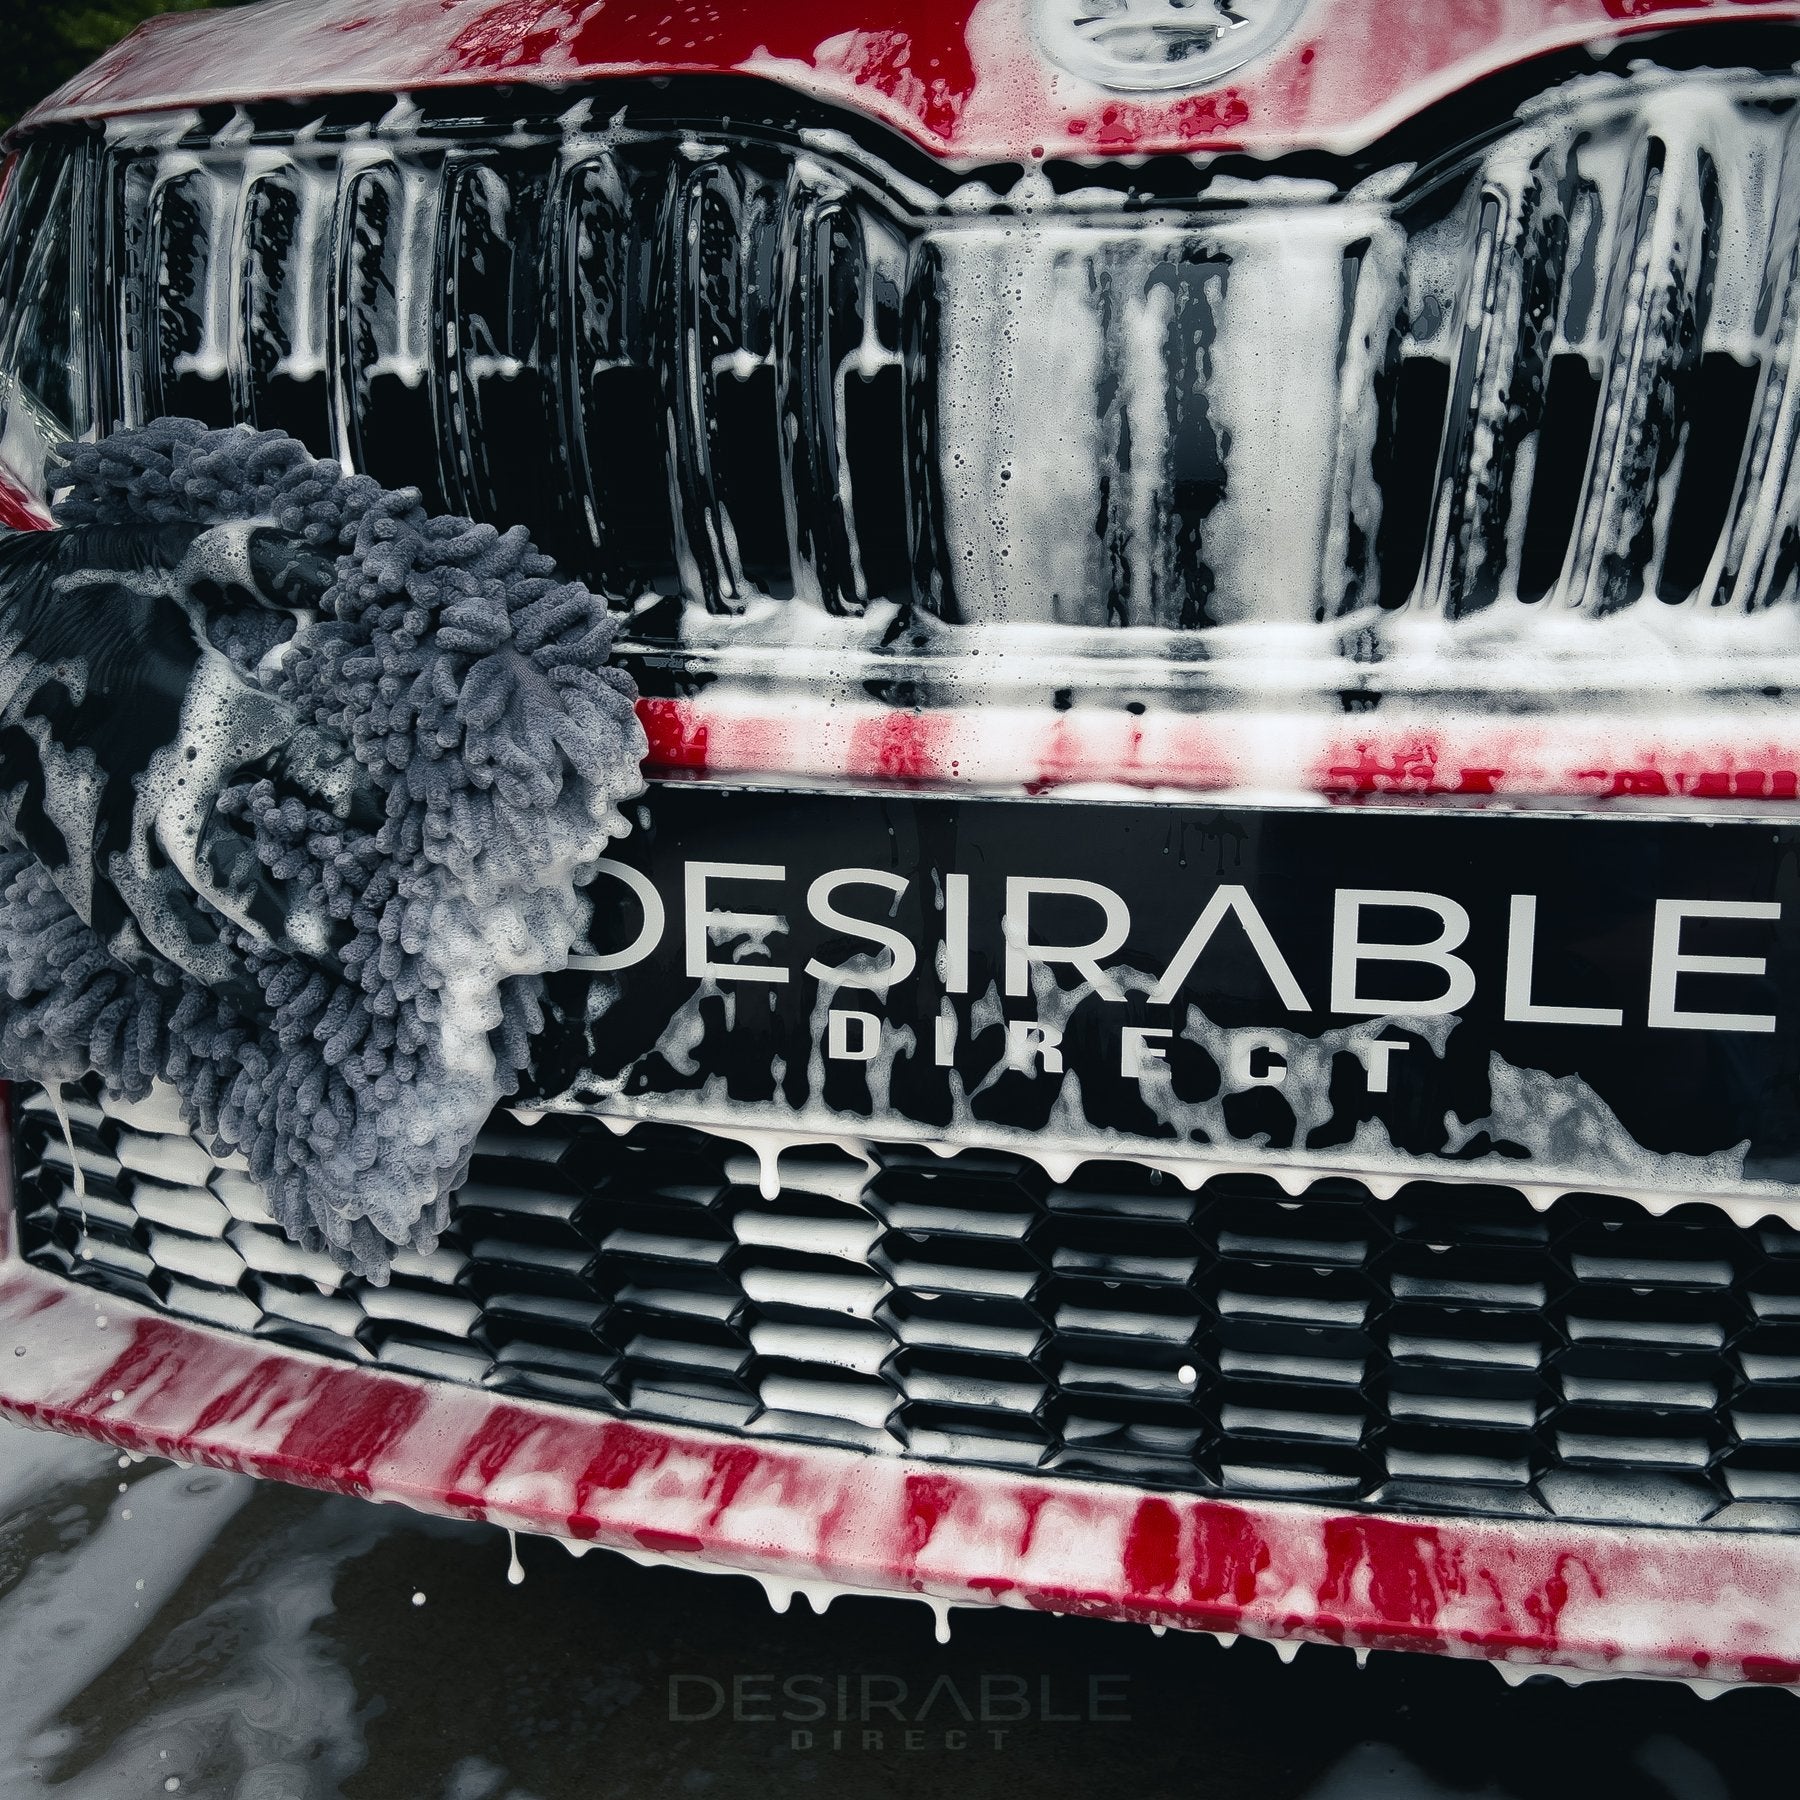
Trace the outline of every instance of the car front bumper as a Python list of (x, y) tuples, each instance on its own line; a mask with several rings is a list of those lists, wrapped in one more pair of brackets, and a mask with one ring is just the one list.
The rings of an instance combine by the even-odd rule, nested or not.
[(1222, 1501), (1099, 1483), (1040, 1479), (829, 1448), (766, 1444), (690, 1428), (625, 1420), (352, 1365), (156, 1314), (23, 1264), (9, 1246), (0, 1266), (0, 1416), (147, 1452), (683, 1565), (753, 1576), (781, 1606), (798, 1590), (820, 1605), (837, 1592), (919, 1598), (934, 1608), (998, 1605), (1226, 1634), (1492, 1660), (1514, 1679), (1538, 1669), (1800, 1687), (1800, 1539), (1787, 1534), (1398, 1516), (1281, 1502)]

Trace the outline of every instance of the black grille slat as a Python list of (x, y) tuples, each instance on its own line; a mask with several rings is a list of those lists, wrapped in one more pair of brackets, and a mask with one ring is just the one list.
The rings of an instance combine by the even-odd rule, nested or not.
[[(211, 1167), (164, 1105), (117, 1109), (71, 1087), (68, 1132), (42, 1092), (23, 1090), (14, 1147), (22, 1242), (33, 1263), (136, 1302), (315, 1352), (630, 1416), (1202, 1493), (1290, 1495), (1341, 1504), (1598, 1518), (1687, 1516), (1755, 1528), (1785, 1525), (1800, 1502), (1800, 1231), (1770, 1221), (1746, 1229), (1699, 1205), (1651, 1219), (1625, 1202), (1573, 1195), (1540, 1212), (1509, 1189), (1413, 1183), (1389, 1202), (1336, 1178), (1290, 1200), (1261, 1178), (1216, 1177), (1196, 1192), (1133, 1164), (1087, 1165), (1062, 1186), (1015, 1157), (986, 1151), (943, 1160), (876, 1145), (868, 1161), (821, 1164), (771, 1201), (730, 1177), (744, 1161), (732, 1144), (685, 1128), (642, 1125), (619, 1137), (594, 1118), (496, 1119), (482, 1135), (440, 1249), (400, 1255), (391, 1284), (376, 1289), (287, 1242), (257, 1206), (240, 1170)], [(70, 1140), (86, 1164), (85, 1195), (72, 1182)]]

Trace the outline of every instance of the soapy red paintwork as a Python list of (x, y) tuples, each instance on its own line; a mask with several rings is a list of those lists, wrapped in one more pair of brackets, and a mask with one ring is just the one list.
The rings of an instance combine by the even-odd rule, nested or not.
[(1174, 97), (1124, 97), (1054, 68), (1035, 45), (1028, 0), (937, 0), (927, 7), (884, 0), (268, 0), (249, 12), (157, 17), (44, 102), (25, 124), (215, 102), (524, 83), (560, 87), (616, 76), (755, 74), (886, 123), (937, 156), (967, 164), (1046, 157), (1344, 146), (1365, 141), (1486, 75), (1551, 52), (1644, 31), (1725, 20), (1800, 18), (1800, 0), (1314, 0), (1284, 42), (1218, 87)]
[(1102, 705), (1059, 713), (1031, 704), (906, 712), (790, 696), (710, 699), (644, 698), (637, 708), (650, 745), (645, 767), (654, 778), (884, 782), (1011, 788), (1033, 794), (1087, 782), (1195, 793), (1255, 788), (1352, 800), (1384, 795), (1607, 798), (1629, 795), (1683, 800), (1794, 799), (1800, 792), (1800, 733), (1786, 723), (1726, 725), (1717, 715), (1639, 722), (1614, 714), (1504, 718), (1487, 712), (1436, 709), (1429, 724), (1377, 725), (1306, 713), (1281, 722), (1279, 733), (1246, 729), (1245, 716), (1228, 712), (1132, 714)]
[(51, 523), (48, 513), (30, 494), (7, 478), (4, 466), (0, 464), (0, 529), (21, 530), (45, 528)]
[(687, 1556), (709, 1566), (958, 1603), (994, 1603), (1194, 1629), (1682, 1677), (1800, 1685), (1800, 1540), (1783, 1535), (1394, 1517), (1280, 1502), (1229, 1502), (969, 1469), (950, 1470), (838, 1450), (746, 1442), (702, 1431), (614, 1419), (321, 1359), (153, 1314), (13, 1261), (0, 1266), (0, 1414), (119, 1446), (588, 1543)]

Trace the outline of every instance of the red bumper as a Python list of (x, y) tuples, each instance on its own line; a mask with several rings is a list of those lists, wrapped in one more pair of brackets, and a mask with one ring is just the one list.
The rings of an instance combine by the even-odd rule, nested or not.
[(1224, 1503), (1096, 1483), (1047, 1480), (635, 1423), (337, 1363), (152, 1314), (9, 1259), (0, 1263), (0, 1414), (150, 1452), (562, 1538), (761, 1576), (774, 1591), (811, 1582), (950, 1605), (1005, 1605), (1225, 1633), (1699, 1680), (1800, 1685), (1800, 1537), (1386, 1516), (1280, 1503)]

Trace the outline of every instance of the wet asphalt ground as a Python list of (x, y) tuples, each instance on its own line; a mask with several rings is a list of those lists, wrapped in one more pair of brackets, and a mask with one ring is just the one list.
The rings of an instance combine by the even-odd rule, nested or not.
[(1309, 1647), (1285, 1667), (1269, 1647), (1002, 1612), (958, 1612), (946, 1647), (919, 1604), (857, 1599), (778, 1616), (751, 1581), (640, 1567), (599, 1551), (577, 1562), (554, 1543), (521, 1544), (522, 1583), (510, 1583), (504, 1533), (151, 1461), (130, 1464), (97, 1447), (0, 1426), (0, 1800), (48, 1795), (94, 1800), (181, 1795), (237, 1800), (649, 1800), (664, 1795), (764, 1800), (801, 1796), (1198, 1800), (1501, 1800), (1700, 1800), (1800, 1794), (1800, 1697), (1741, 1692), (1708, 1702), (1669, 1684), (1606, 1682), (1571, 1689), (1541, 1677), (1514, 1691), (1485, 1667), (1379, 1655), (1360, 1671), (1349, 1653)]

